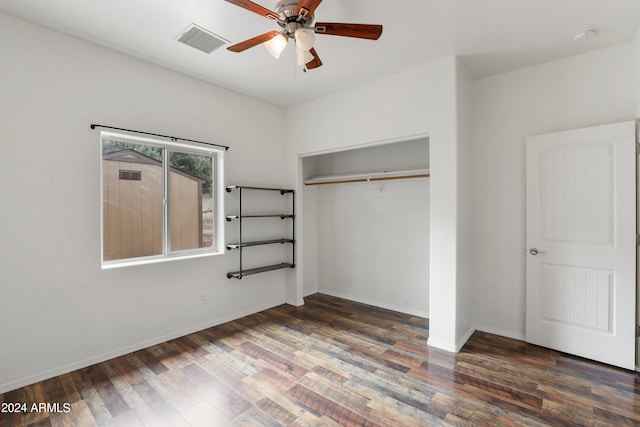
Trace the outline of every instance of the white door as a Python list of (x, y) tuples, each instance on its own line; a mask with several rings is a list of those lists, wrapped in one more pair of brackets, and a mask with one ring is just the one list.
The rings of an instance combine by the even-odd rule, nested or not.
[(635, 369), (636, 258), (635, 121), (531, 137), (526, 141), (527, 212), (526, 333), (527, 342), (629, 369)]

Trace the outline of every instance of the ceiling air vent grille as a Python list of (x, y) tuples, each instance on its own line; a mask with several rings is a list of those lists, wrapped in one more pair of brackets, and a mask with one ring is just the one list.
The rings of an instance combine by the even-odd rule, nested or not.
[(183, 32), (176, 37), (177, 41), (197, 49), (208, 54), (219, 48), (228, 42), (228, 41), (194, 24), (190, 24)]

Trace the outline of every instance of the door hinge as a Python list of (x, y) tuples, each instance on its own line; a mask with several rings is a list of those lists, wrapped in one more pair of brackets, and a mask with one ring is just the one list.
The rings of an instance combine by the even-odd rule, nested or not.
[(640, 235), (636, 235), (636, 246), (640, 246)]
[(636, 330), (636, 337), (640, 337), (640, 325), (637, 325)]
[(635, 151), (636, 155), (640, 155), (640, 143), (636, 143), (635, 146)]

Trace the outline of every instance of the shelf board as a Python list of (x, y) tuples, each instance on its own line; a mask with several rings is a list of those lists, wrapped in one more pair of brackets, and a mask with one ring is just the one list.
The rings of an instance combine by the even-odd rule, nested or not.
[(240, 245), (239, 243), (230, 243), (226, 245), (228, 250), (233, 249), (238, 249), (241, 247), (247, 247), (265, 245), (281, 243), (281, 244), (288, 243), (292, 243), (296, 242), (292, 239), (271, 239), (273, 240), (256, 241), (244, 242)]
[(230, 192), (235, 190), (244, 189), (252, 190), (273, 191), (278, 191), (282, 194), (288, 193), (292, 193), (296, 192), (292, 189), (270, 188), (266, 187), (244, 186), (227, 186), (225, 191)]
[(240, 271), (232, 272), (227, 273), (227, 278), (236, 278), (240, 279), (244, 276), (249, 275), (261, 273), (275, 270), (287, 268), (294, 268), (295, 266), (294, 264), (286, 263), (281, 263), (279, 264), (272, 265), (261, 267), (248, 269)]
[(255, 215), (227, 215), (226, 220), (230, 222), (231, 221), (236, 220), (242, 218), (279, 218), (285, 220), (283, 219), (290, 218), (294, 218), (295, 216), (291, 214), (259, 214)]

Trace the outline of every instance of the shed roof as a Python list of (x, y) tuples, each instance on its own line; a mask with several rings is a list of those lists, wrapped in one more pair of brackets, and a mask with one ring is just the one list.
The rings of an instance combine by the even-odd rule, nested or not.
[[(103, 160), (124, 162), (155, 165), (161, 167), (163, 163), (151, 157), (131, 149), (124, 149), (121, 150), (103, 154)], [(172, 165), (170, 168), (171, 171), (205, 184), (206, 181), (198, 177), (174, 167)]]
[(159, 161), (132, 149), (125, 149), (121, 150), (103, 154), (103, 159), (116, 161), (136, 163), (151, 164), (161, 166), (162, 162)]

